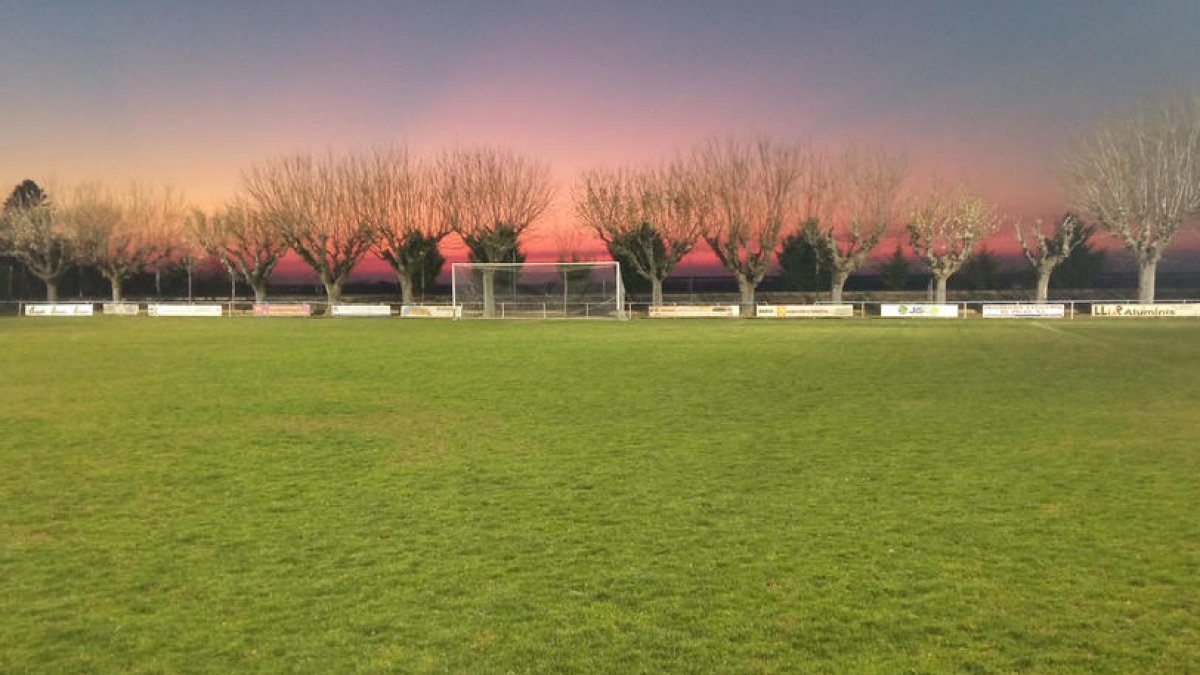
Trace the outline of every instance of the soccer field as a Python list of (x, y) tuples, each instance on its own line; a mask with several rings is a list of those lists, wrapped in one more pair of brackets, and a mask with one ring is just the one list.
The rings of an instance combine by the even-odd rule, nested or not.
[(1200, 667), (1200, 323), (1186, 320), (950, 321), (443, 322), (410, 320), (0, 319), (0, 672), (797, 672), (1189, 671)]

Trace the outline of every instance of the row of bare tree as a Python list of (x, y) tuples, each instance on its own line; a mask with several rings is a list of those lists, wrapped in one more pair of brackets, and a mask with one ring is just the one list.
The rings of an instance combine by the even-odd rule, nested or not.
[[(372, 252), (396, 271), (405, 303), (413, 300), (413, 276), (450, 233), (457, 233), (476, 262), (512, 262), (524, 234), (549, 208), (555, 193), (547, 165), (517, 154), (490, 148), (449, 151), (433, 159), (419, 158), (400, 147), (361, 153), (293, 156), (260, 163), (245, 172), (239, 197), (215, 212), (186, 209), (178, 192), (134, 186), (121, 194), (95, 184), (78, 186), (49, 200), (37, 190), (19, 188), (5, 205), (0, 244), (47, 284), (47, 297), (55, 299), (58, 279), (74, 264), (94, 265), (112, 284), (113, 298), (119, 300), (124, 279), (169, 260), (188, 262), (201, 253), (218, 258), (232, 276), (244, 280), (262, 301), (271, 271), (290, 249), (311, 268), (334, 303), (354, 267)], [(663, 165), (589, 170), (577, 182), (571, 200), (578, 223), (651, 284), (653, 304), (662, 303), (662, 284), (683, 257), (703, 241), (738, 282), (743, 307), (749, 310), (784, 236), (801, 232), (832, 272), (831, 300), (840, 301), (844, 285), (898, 220), (902, 220), (911, 247), (936, 280), (938, 302), (944, 301), (947, 280), (965, 264), (976, 242), (998, 229), (999, 215), (983, 198), (964, 189), (939, 187), (902, 201), (900, 194), (908, 170), (903, 156), (879, 148), (853, 147), (833, 156), (796, 142), (727, 140), (710, 142)], [(1200, 216), (1200, 98), (1139, 111), (1079, 139), (1069, 159), (1068, 187), (1085, 214), (1123, 243), (1139, 263), (1139, 299), (1153, 301), (1155, 267), (1177, 233)], [(1051, 273), (1068, 255), (1080, 222), (1069, 217), (1047, 227), (1040, 223), (1014, 227), (1019, 243), (1038, 276), (1037, 300), (1045, 301)], [(485, 304), (495, 280), (483, 272)]]
[(30, 272), (45, 283), (49, 300), (56, 300), (58, 284), (67, 271), (77, 264), (93, 265), (111, 284), (114, 299), (120, 300), (123, 283), (132, 275), (154, 267), (178, 254), (184, 205), (181, 195), (169, 188), (155, 189), (136, 184), (121, 192), (112, 191), (98, 184), (82, 184), (61, 193), (52, 203), (35, 183), (27, 181), (17, 187), (5, 205), (3, 216), (3, 233), (0, 239), (4, 251), (20, 260)]
[(664, 166), (589, 171), (582, 177), (573, 200), (578, 218), (600, 238), (615, 257), (625, 261), (652, 285), (652, 304), (662, 303), (662, 284), (678, 262), (702, 240), (737, 281), (743, 307), (753, 307), (755, 290), (768, 271), (782, 239), (791, 232), (806, 225), (808, 235), (835, 269), (834, 296), (838, 301), (847, 276), (862, 265), (891, 222), (904, 166), (903, 159), (880, 150), (850, 151), (833, 163), (803, 144), (762, 140), (751, 143), (732, 141), (712, 142)]
[[(831, 272), (831, 301), (841, 302), (846, 280), (864, 265), (904, 208), (900, 195), (907, 168), (904, 157), (876, 147), (852, 147), (833, 157), (800, 144), (782, 144), (766, 140), (755, 143), (714, 142), (666, 166), (641, 169), (597, 170), (584, 174), (575, 198), (577, 216), (605, 243), (613, 255), (627, 262), (652, 285), (652, 303), (660, 304), (662, 283), (681, 259), (703, 240), (738, 282), (744, 312), (753, 308), (755, 289), (767, 272), (782, 239), (798, 232), (812, 245)], [(966, 263), (977, 241), (998, 229), (999, 217), (982, 198), (961, 188), (937, 187), (910, 200), (905, 215), (909, 244), (936, 280), (938, 302), (944, 302), (948, 279)], [(1040, 226), (1016, 229), (1025, 253), (1044, 276), (1039, 278), (1039, 300), (1044, 302), (1050, 271), (1068, 254), (1076, 223), (1065, 219), (1047, 233)]]
[[(752, 305), (754, 290), (767, 270), (772, 254), (789, 229), (802, 232), (831, 271), (831, 300), (839, 303), (847, 278), (861, 267), (898, 217), (902, 215), (909, 244), (935, 279), (937, 302), (945, 301), (947, 280), (967, 262), (977, 241), (997, 230), (1001, 220), (995, 209), (979, 196), (961, 188), (937, 187), (911, 198), (905, 209), (898, 197), (907, 172), (903, 157), (878, 148), (852, 148), (833, 158), (798, 145), (762, 141), (755, 144), (712, 143), (664, 167), (588, 172), (574, 200), (579, 218), (604, 241), (613, 255), (627, 261), (652, 284), (653, 302), (660, 302), (662, 282), (681, 259), (702, 239), (738, 281), (743, 306)], [(1154, 302), (1156, 265), (1181, 229), (1200, 220), (1200, 96), (1139, 110), (1078, 138), (1067, 159), (1067, 187), (1078, 207), (1133, 252), (1139, 267), (1139, 301)], [(1053, 223), (1013, 223), (1021, 250), (1037, 274), (1037, 302), (1046, 301), (1052, 271), (1069, 256), (1083, 224), (1072, 216)]]
[(372, 251), (397, 272), (405, 302), (412, 302), (413, 276), (449, 233), (458, 233), (477, 262), (510, 261), (521, 236), (551, 204), (553, 190), (547, 165), (496, 149), (461, 150), (444, 154), (435, 161), (421, 160), (400, 147), (366, 153), (292, 156), (259, 164), (245, 172), (241, 194), (227, 205), (212, 212), (186, 208), (178, 194), (166, 188), (155, 192), (137, 185), (122, 193), (97, 184), (80, 185), (50, 199), (34, 184), (19, 186), (4, 213), (3, 247), (46, 283), (48, 300), (56, 300), (58, 280), (74, 265), (93, 265), (111, 282), (113, 300), (122, 299), (122, 283), (134, 274), (153, 269), (169, 260), (190, 262), (202, 254), (216, 257), (233, 277), (246, 281), (259, 301), (265, 300), (267, 280), (287, 251), (294, 251), (324, 285), (330, 303), (337, 302), (352, 270)]
[[(236, 219), (228, 215), (213, 217), (214, 226), (205, 226), (201, 216), (194, 215), (192, 229), (204, 247), (245, 278), (260, 296), (265, 290), (265, 276), (285, 249), (293, 249), (324, 285), (330, 303), (336, 302), (353, 268), (371, 251), (391, 266), (400, 281), (403, 302), (413, 301), (413, 276), (446, 236), (457, 233), (476, 262), (510, 262), (523, 233), (547, 210), (554, 195), (547, 165), (516, 154), (488, 148), (449, 152), (432, 161), (418, 158), (402, 148), (318, 158), (302, 155), (260, 164), (245, 173), (244, 188), (247, 205), (231, 209), (248, 223), (221, 225)], [(485, 298), (491, 298), (495, 274), (484, 273)], [(253, 239), (238, 238), (238, 230), (255, 232)]]

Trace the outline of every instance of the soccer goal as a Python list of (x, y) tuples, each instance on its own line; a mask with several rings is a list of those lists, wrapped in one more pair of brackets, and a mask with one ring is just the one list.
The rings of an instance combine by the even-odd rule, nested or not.
[(595, 262), (529, 263), (452, 263), (452, 292), (454, 305), (461, 307), (461, 317), (466, 318), (595, 318), (624, 319), (624, 297), (618, 263), (614, 261)]

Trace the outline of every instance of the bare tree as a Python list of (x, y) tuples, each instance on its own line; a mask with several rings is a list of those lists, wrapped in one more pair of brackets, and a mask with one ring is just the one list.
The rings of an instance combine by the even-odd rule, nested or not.
[(392, 268), (400, 283), (402, 303), (410, 304), (414, 301), (414, 279), (423, 272), (428, 261), (438, 255), (437, 246), (452, 230), (444, 193), (439, 188), (440, 175), (434, 167), (412, 157), (404, 147), (375, 151), (366, 161), (366, 193), (364, 204), (368, 220), (376, 230), (375, 254)]
[(585, 254), (585, 240), (580, 230), (576, 228), (562, 228), (553, 232), (552, 239), (557, 256), (557, 263), (570, 263), (590, 261), (592, 257)]
[(251, 206), (282, 234), (283, 239), (313, 271), (325, 290), (330, 307), (339, 301), (343, 288), (353, 269), (374, 244), (376, 231), (371, 222), (372, 205), (365, 161), (358, 157), (329, 155), (318, 160), (309, 155), (297, 155), (254, 166), (243, 175), (243, 182)]
[(936, 281), (936, 303), (945, 303), (947, 280), (967, 262), (976, 241), (995, 229), (996, 217), (991, 207), (980, 197), (969, 194), (961, 189), (950, 191), (935, 187), (929, 194), (914, 200), (908, 225), (910, 247), (925, 263)]
[[(58, 215), (75, 238), (77, 263), (99, 265), (99, 259), (107, 257), (107, 251), (123, 243), (128, 247), (134, 248), (139, 257), (137, 238), (133, 233), (126, 233), (124, 207), (110, 189), (97, 183), (84, 183), (76, 186), (68, 193), (61, 196), (58, 208)], [(113, 300), (120, 300), (124, 275), (118, 275), (112, 285)]]
[(179, 236), (179, 243), (175, 248), (171, 266), (184, 272), (186, 277), (187, 299), (191, 301), (194, 295), (194, 279), (197, 268), (209, 255), (192, 234), (188, 230), (185, 222), (184, 227)]
[(218, 259), (232, 277), (243, 279), (252, 289), (257, 303), (265, 303), (267, 296), (267, 284), (271, 274), (289, 248), (282, 233), (272, 221), (242, 202), (236, 201), (210, 215), (194, 209), (187, 219), (187, 229), (190, 235), (204, 251)]
[(587, 171), (581, 178), (574, 198), (576, 216), (601, 239), (614, 257), (630, 265), (637, 274), (651, 283), (651, 305), (662, 305), (662, 284), (682, 258), (692, 250), (702, 234), (706, 204), (696, 179), (698, 174), (679, 161), (666, 167), (636, 171), (627, 169)]
[[(5, 252), (23, 263), (28, 270), (45, 284), (48, 302), (57, 301), (59, 280), (74, 264), (75, 241), (71, 230), (61, 217), (61, 212), (46, 197), (39, 187), (30, 180), (18, 187), (5, 203), (2, 216), (4, 235), (0, 240), (0, 252)], [(33, 187), (22, 191), (27, 184)]]
[(183, 223), (187, 211), (183, 194), (166, 185), (159, 190), (134, 183), (127, 192), (125, 216), (130, 220), (130, 227), (140, 233), (149, 247), (149, 257), (140, 271), (151, 271), (154, 275), (156, 296), (162, 296), (161, 278), (163, 270), (178, 256), (185, 254), (184, 250), (188, 245)]
[[(554, 193), (546, 164), (512, 153), (489, 148), (454, 151), (443, 157), (440, 167), (442, 173), (441, 190), (447, 215), (454, 231), (464, 240), (473, 261), (488, 263), (512, 262), (518, 251), (519, 239), (548, 208)], [(481, 275), (484, 298), (484, 316), (495, 316), (495, 270), (483, 269)]]
[(1038, 220), (1028, 229), (1019, 222), (1014, 224), (1015, 234), (1025, 256), (1037, 274), (1036, 301), (1040, 305), (1047, 301), (1050, 277), (1054, 269), (1065, 260), (1080, 240), (1076, 235), (1080, 225), (1078, 219), (1072, 214), (1068, 213), (1056, 222), (1049, 234), (1045, 231), (1042, 221)]
[(183, 201), (180, 194), (166, 186), (157, 190), (133, 183), (125, 194), (117, 196), (102, 186), (94, 184), (79, 187), (68, 206), (64, 206), (64, 217), (79, 236), (79, 252), (81, 260), (94, 266), (111, 284), (113, 301), (123, 300), (123, 284), (130, 277), (144, 271), (170, 255), (176, 242), (173, 237), (179, 230), (179, 223), (183, 215)]
[(815, 167), (812, 176), (827, 175), (825, 180), (810, 180), (807, 195), (809, 224), (804, 230), (831, 271), (831, 302), (841, 303), (845, 283), (850, 275), (862, 267), (870, 254), (886, 233), (893, 219), (897, 197), (907, 169), (907, 162), (902, 155), (892, 154), (881, 148), (865, 148), (853, 147), (846, 150), (838, 160), (822, 170)]
[(1155, 296), (1155, 280), (1157, 264), (1180, 229), (1200, 216), (1200, 95), (1187, 100), (1145, 109), (1136, 114), (1098, 129), (1078, 141), (1067, 163), (1069, 188), (1075, 199), (1101, 227), (1116, 237), (1135, 257), (1139, 270), (1139, 302), (1152, 303)]
[(740, 291), (742, 315), (751, 317), (755, 309), (755, 290), (768, 270), (782, 233), (797, 220), (797, 199), (809, 161), (809, 153), (797, 145), (761, 140), (754, 143), (732, 141), (711, 143), (701, 149), (696, 156), (697, 168), (701, 173), (704, 194), (709, 204), (703, 237), (724, 267), (734, 275)]

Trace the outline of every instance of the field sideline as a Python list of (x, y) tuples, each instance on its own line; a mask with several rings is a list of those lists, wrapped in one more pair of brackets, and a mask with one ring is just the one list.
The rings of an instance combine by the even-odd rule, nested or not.
[(1200, 320), (918, 321), (451, 322), (403, 320), (97, 319), (0, 319), (0, 672), (799, 672), (1182, 672), (1200, 667)]

